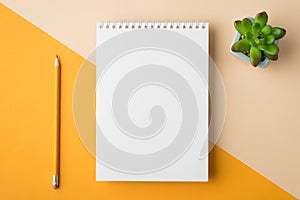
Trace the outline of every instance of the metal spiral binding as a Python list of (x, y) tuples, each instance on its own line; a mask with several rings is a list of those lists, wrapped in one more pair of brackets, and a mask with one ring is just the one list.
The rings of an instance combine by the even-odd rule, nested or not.
[(127, 22), (119, 21), (112, 21), (114, 22), (106, 21), (108, 22), (100, 21), (102, 22), (98, 23), (98, 27), (101, 29), (205, 29), (207, 25), (208, 24), (204, 22), (192, 21), (186, 21), (182, 22), (178, 21), (177, 22), (169, 21), (160, 22), (158, 21), (144, 22), (140, 21), (136, 22), (131, 22), (125, 21)]

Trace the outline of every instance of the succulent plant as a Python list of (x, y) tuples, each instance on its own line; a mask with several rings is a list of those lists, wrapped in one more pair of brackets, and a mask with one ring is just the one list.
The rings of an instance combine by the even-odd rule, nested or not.
[(256, 66), (267, 57), (271, 60), (277, 60), (278, 58), (279, 48), (275, 42), (285, 36), (286, 30), (282, 28), (278, 27), (273, 27), (267, 24), (268, 20), (268, 14), (264, 11), (256, 15), (254, 19), (244, 18), (242, 21), (238, 20), (234, 22), (234, 27), (241, 35), (240, 39), (232, 45), (231, 49), (235, 52), (239, 52), (243, 53), (249, 57), (250, 57), (250, 61), (253, 66)]

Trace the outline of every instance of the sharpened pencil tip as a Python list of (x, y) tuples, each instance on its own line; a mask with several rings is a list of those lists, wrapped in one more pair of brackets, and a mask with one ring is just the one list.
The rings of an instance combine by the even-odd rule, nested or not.
[(59, 66), (59, 59), (57, 54), (56, 53), (55, 63), (54, 61), (54, 66), (57, 67)]

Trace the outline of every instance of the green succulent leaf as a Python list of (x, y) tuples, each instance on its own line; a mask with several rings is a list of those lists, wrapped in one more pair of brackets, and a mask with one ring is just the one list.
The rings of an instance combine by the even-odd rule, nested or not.
[(233, 50), (231, 51), (238, 52), (243, 52), (248, 51), (251, 47), (251, 46), (250, 42), (246, 39), (242, 39), (233, 44), (231, 48)]
[(249, 31), (247, 31), (245, 35), (246, 38), (251, 44), (253, 46), (255, 42), (253, 36), (253, 34)]
[(269, 44), (267, 45), (266, 45), (262, 48), (264, 49), (259, 48), (262, 50), (263, 50), (266, 55), (275, 56), (273, 55), (278, 55), (279, 51), (279, 49), (277, 45), (275, 44)]
[(244, 18), (242, 22), (243, 28), (244, 26), (245, 34), (247, 31), (251, 31), (252, 29), (252, 23), (250, 19), (246, 18)]
[(266, 43), (266, 39), (264, 38), (262, 38), (258, 39), (260, 38), (255, 38), (255, 40), (254, 40), (257, 45), (261, 45)]
[(258, 45), (257, 47), (261, 50), (263, 51), (264, 50), (267, 48), (266, 45)]
[(264, 11), (260, 13), (259, 13), (255, 16), (254, 21), (256, 23), (258, 23), (262, 26), (260, 27), (264, 27), (267, 23), (268, 19), (268, 16), (266, 12)]
[(253, 33), (252, 35), (251, 31), (247, 31), (245, 35), (247, 39), (253, 39)]
[(262, 54), (260, 49), (256, 47), (251, 47), (250, 52), (250, 61), (253, 66), (257, 66), (260, 62), (261, 60)]
[(275, 39), (275, 36), (273, 35), (268, 35), (266, 38), (266, 42), (267, 44), (271, 44), (274, 43)]
[(278, 55), (270, 55), (265, 52), (264, 51), (264, 55), (271, 60), (275, 61), (276, 60), (278, 59)]
[(273, 27), (272, 30), (272, 35), (276, 36), (275, 37), (275, 41), (276, 40), (280, 39), (285, 36), (286, 32), (286, 30), (282, 28), (277, 27)]
[(234, 26), (237, 31), (242, 35), (244, 35), (246, 31), (245, 30), (244, 25), (243, 27), (242, 21), (238, 20), (237, 19), (234, 23)]
[(252, 32), (255, 36), (256, 35), (261, 31), (261, 25), (258, 23), (254, 23), (252, 26)]
[(264, 26), (261, 30), (262, 33), (266, 36), (272, 33), (272, 27), (269, 25), (265, 25), (267, 26)]

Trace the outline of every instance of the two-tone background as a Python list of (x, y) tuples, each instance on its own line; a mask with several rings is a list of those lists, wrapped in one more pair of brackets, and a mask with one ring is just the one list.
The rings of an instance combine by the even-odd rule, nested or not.
[[(236, 0), (224, 1), (185, 0), (185, 1), (158, 0), (148, 1), (138, 0), (114, 1), (72, 1), (68, 0), (38, 1), (29, 0), (25, 1), (3, 0), (0, 6), (0, 76), (1, 162), (0, 166), (1, 176), (1, 199), (124, 199), (293, 199), (300, 198), (300, 104), (299, 86), (300, 82), (300, 70), (299, 49), (300, 45), (298, 21), (300, 4), (297, 0), (277, 1), (270, 0), (245, 2)], [(95, 48), (96, 43), (95, 26), (100, 20), (165, 21), (184, 21), (195, 20), (210, 22), (210, 54), (221, 72), (227, 96), (226, 107), (227, 113), (221, 137), (217, 145), (210, 155), (210, 179), (208, 183), (100, 183), (95, 181), (95, 160), (86, 150), (77, 134), (72, 112), (72, 93), (77, 73), (85, 59)], [(287, 35), (279, 43), (280, 49), (279, 60), (273, 63), (266, 69), (253, 68), (248, 64), (230, 55), (229, 49), (235, 33), (232, 21), (248, 16), (252, 16), (265, 9), (269, 14), (269, 21), (271, 25), (283, 27), (287, 30)], [(61, 56), (62, 71), (61, 172), (61, 189), (53, 191), (51, 185), (52, 149), (53, 83), (53, 62), (56, 52)]]

